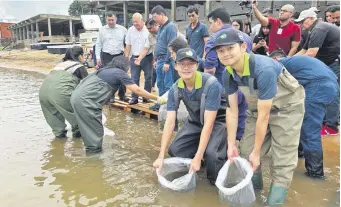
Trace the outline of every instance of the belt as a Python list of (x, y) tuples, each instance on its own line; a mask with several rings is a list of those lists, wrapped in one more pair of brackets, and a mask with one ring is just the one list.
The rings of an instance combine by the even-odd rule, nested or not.
[[(138, 58), (140, 56), (138, 55), (131, 55), (135, 58)], [(145, 56), (146, 57), (152, 55), (154, 53), (151, 53)]]
[(166, 55), (163, 55), (156, 57), (156, 60), (164, 59), (168, 56)]
[(114, 57), (119, 56), (125, 54), (122, 52), (118, 54), (115, 54), (113, 55), (109, 53), (103, 52), (104, 53), (105, 53)]

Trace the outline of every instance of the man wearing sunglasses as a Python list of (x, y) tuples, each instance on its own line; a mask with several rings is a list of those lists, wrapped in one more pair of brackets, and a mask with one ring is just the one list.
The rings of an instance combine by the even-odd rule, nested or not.
[(300, 42), (301, 36), (301, 31), (299, 26), (291, 22), (291, 19), (294, 13), (294, 7), (289, 4), (285, 5), (280, 9), (279, 18), (277, 19), (271, 17), (267, 17), (263, 16), (261, 12), (257, 8), (257, 1), (254, 1), (253, 5), (252, 5), (254, 13), (256, 17), (262, 26), (266, 26), (270, 25), (269, 42), (269, 53), (270, 53), (276, 50), (281, 49), (289, 56), (293, 56), (296, 52)]
[(201, 58), (205, 57), (204, 56), (204, 49), (207, 39), (208, 41), (209, 34), (207, 26), (204, 24), (199, 22), (199, 12), (198, 8), (194, 7), (190, 7), (187, 12), (188, 17), (190, 24), (187, 28), (186, 31), (186, 38), (190, 47), (191, 48), (196, 51), (196, 54)]

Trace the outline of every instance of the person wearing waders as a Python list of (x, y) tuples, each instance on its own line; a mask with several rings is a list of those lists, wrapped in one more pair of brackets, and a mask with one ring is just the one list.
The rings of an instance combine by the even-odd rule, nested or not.
[(299, 56), (287, 57), (283, 51), (277, 50), (270, 54), (271, 57), (279, 61), (299, 83), (304, 87), (306, 95), (305, 104), (305, 113), (301, 131), (299, 152), (299, 156), (304, 156), (305, 158), (306, 175), (311, 177), (320, 178), (324, 178), (323, 163), (323, 154), (320, 131), (321, 131), (323, 119), (326, 113), (327, 106), (333, 102), (339, 92), (337, 78), (336, 76), (330, 68), (318, 59), (307, 56)]
[[(168, 152), (171, 157), (191, 158), (192, 160), (189, 172), (199, 171), (201, 166), (201, 160), (205, 159), (207, 170), (207, 178), (213, 186), (215, 182), (219, 171), (227, 159), (226, 130), (225, 118), (226, 116), (226, 102), (222, 98), (223, 92), (223, 88), (217, 79), (213, 76), (209, 74), (197, 71), (198, 63), (198, 57), (193, 49), (187, 48), (182, 48), (176, 54), (176, 61), (175, 68), (178, 72), (180, 76), (179, 81), (175, 82), (169, 91), (167, 105), (167, 116), (161, 143), (161, 149), (158, 157), (153, 164), (153, 167), (160, 171), (162, 167), (167, 146), (173, 134), (176, 122), (176, 114), (181, 99), (183, 101), (189, 114), (188, 119), (177, 134), (173, 142), (170, 146)], [(242, 125), (238, 130), (237, 138), (241, 138), (244, 130)], [(240, 119), (246, 119), (245, 112), (246, 108), (240, 110)]]
[(293, 177), (293, 173), (297, 165), (298, 157), (298, 148), (302, 123), (304, 115), (304, 105), (305, 93), (304, 89), (290, 73), (278, 62), (268, 57), (260, 55), (246, 53), (246, 43), (241, 41), (237, 31), (233, 30), (229, 30), (219, 33), (214, 42), (215, 46), (220, 62), (226, 66), (226, 74), (224, 77), (224, 86), (228, 99), (227, 118), (226, 122), (228, 133), (228, 157), (231, 161), (238, 156), (238, 150), (235, 144), (238, 119), (238, 104), (237, 93), (238, 89), (242, 91), (248, 103), (248, 116), (245, 123), (245, 128), (244, 135), (239, 144), (240, 150), (240, 156), (248, 160), (255, 172), (252, 178), (254, 189), (262, 189), (262, 176), (260, 167), (260, 158), (268, 153), (271, 145), (271, 155), (272, 159), (271, 172), (272, 181), (269, 194), (266, 201), (266, 205), (271, 206), (283, 204)]
[(158, 100), (158, 104), (164, 104), (166, 100), (151, 94), (136, 85), (132, 79), (128, 76), (127, 72), (129, 69), (129, 59), (122, 56), (118, 56), (113, 58), (112, 62), (108, 66), (97, 71), (90, 75), (80, 83), (71, 96), (71, 104), (75, 114), (76, 118), (84, 143), (87, 153), (97, 153), (102, 151), (102, 144), (104, 132), (102, 121), (102, 107), (110, 101), (112, 94), (116, 92), (121, 85), (125, 85), (131, 91), (145, 98), (149, 98), (154, 100)]
[(81, 80), (87, 76), (88, 72), (82, 63), (84, 63), (83, 50), (80, 46), (75, 46), (67, 50), (62, 62), (60, 63), (48, 74), (39, 90), (39, 98), (41, 107), (45, 118), (47, 122), (52, 129), (54, 135), (58, 138), (65, 138), (67, 133), (65, 119), (71, 124), (72, 128), (73, 137), (81, 137), (74, 113), (70, 103), (70, 98), (72, 93)]

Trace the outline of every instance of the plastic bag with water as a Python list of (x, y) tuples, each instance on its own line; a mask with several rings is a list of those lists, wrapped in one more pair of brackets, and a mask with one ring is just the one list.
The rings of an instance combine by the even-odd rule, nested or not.
[(103, 113), (102, 115), (102, 122), (104, 130), (104, 135), (110, 136), (114, 136), (115, 134), (113, 131), (105, 127), (104, 124), (105, 124), (107, 120), (105, 115)]
[[(178, 128), (180, 128), (183, 124), (188, 118), (188, 114), (189, 115), (185, 105), (184, 105), (183, 101), (180, 101), (179, 107), (177, 113)], [(158, 119), (159, 125), (161, 130), (163, 130), (165, 122), (167, 115), (167, 104), (163, 104), (165, 105), (161, 105), (159, 110)], [(168, 91), (161, 97), (165, 97), (168, 98)]]
[(220, 200), (232, 206), (248, 206), (252, 204), (256, 199), (253, 186), (251, 179), (253, 175), (253, 171), (251, 167), (249, 162), (243, 158), (239, 157), (236, 157), (231, 165), (229, 160), (226, 162), (219, 172), (217, 179), (215, 183), (219, 190), (219, 194)]
[(189, 191), (195, 188), (196, 186), (197, 175), (195, 172), (189, 173), (188, 173), (191, 163), (191, 159), (175, 157), (171, 158), (168, 158), (164, 159), (164, 161), (162, 169), (156, 172), (157, 174), (158, 180), (161, 185), (162, 186), (169, 189), (180, 192), (184, 192)]

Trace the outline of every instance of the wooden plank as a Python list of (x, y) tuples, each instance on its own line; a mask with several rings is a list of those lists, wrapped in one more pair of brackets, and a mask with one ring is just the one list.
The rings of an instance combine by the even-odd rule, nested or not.
[(156, 111), (150, 110), (148, 106), (148, 108), (141, 106), (141, 104), (137, 104), (133, 105), (129, 105), (128, 107), (143, 111), (150, 114), (157, 115), (158, 115), (158, 112)]
[(143, 115), (147, 118), (150, 118), (157, 119), (158, 113), (159, 112), (151, 110), (148, 108), (154, 104), (155, 103), (140, 103), (132, 105), (129, 105), (129, 103), (122, 101), (121, 101), (117, 98), (115, 98), (115, 102), (110, 105), (114, 107), (120, 108), (127, 112), (137, 113), (138, 114)]

